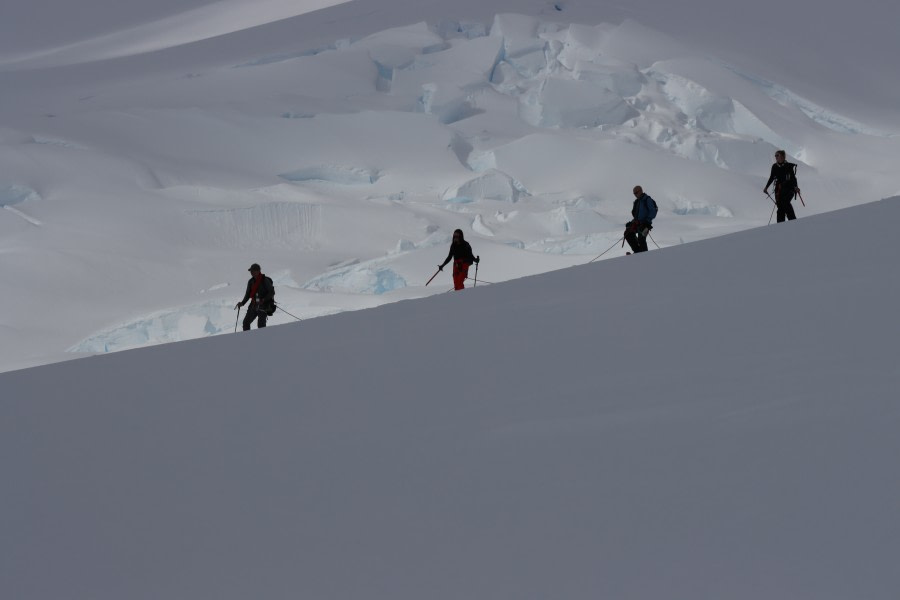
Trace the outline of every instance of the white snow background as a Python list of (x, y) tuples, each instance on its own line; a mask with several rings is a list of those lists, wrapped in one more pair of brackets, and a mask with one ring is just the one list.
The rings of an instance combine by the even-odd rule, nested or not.
[[(423, 286), (445, 255), (453, 228), (461, 227), (483, 260), (478, 275), (493, 283), (588, 262), (614, 244), (629, 217), (632, 185), (641, 184), (661, 205), (653, 240), (662, 248), (767, 224), (772, 206), (761, 190), (777, 147), (797, 161), (806, 207), (795, 201), (801, 217), (899, 194), (896, 55), (875, 51), (896, 41), (896, 6), (861, 12), (859, 6), (764, 2), (730, 8), (702, 0), (683, 5), (646, 0), (623, 6), (591, 2), (367, 0), (323, 8), (329, 1), (186, 2), (18, 1), (5, 2), (0, 32), (0, 270), (9, 291), (0, 297), (0, 371), (104, 352), (231, 332), (252, 261), (274, 279), (282, 308), (270, 325), (342, 311), (447, 291), (449, 274)], [(867, 29), (866, 50), (849, 34)], [(829, 35), (809, 40), (810, 29)], [(623, 255), (618, 247), (602, 258)]]
[[(34, 1), (4, 3), (0, 37), (0, 299), (0, 435), (0, 597), (17, 599), (350, 598), (895, 599), (900, 593), (900, 510), (896, 244), (898, 205), (897, 6), (872, 3), (646, 1), (611, 6), (594, 2), (375, 0), (327, 6), (329, 2)], [(260, 262), (276, 283), (278, 301), (303, 323), (278, 313), (267, 330), (231, 336), (250, 261)], [(794, 201), (800, 221), (765, 228), (772, 206), (760, 191), (778, 146), (798, 162), (806, 208)], [(450, 294), (447, 274), (424, 287), (459, 226), (483, 259), (478, 288)], [(638, 182), (661, 204), (651, 253), (624, 258), (618, 241)]]

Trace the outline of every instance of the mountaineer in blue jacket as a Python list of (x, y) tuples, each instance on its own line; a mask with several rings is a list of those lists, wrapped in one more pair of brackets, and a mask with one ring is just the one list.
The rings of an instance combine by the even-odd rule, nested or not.
[(647, 251), (648, 247), (646, 239), (652, 227), (652, 222), (657, 213), (657, 206), (653, 198), (644, 193), (641, 186), (634, 186), (633, 191), (635, 198), (632, 210), (632, 221), (626, 223), (624, 237), (634, 253)]

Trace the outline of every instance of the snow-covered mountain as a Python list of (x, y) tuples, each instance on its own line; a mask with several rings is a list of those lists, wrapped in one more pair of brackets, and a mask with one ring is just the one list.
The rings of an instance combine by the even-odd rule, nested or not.
[[(703, 599), (895, 600), (900, 592), (900, 480), (897, 476), (900, 379), (893, 311), (899, 300), (894, 226), (900, 219), (897, 4), (780, 2), (521, 0), (303, 0), (79, 0), (9, 0), (0, 20), (0, 274), (0, 413), (0, 598), (22, 600), (207, 599)], [(805, 203), (796, 222), (765, 228), (772, 207), (760, 192), (778, 146), (798, 162)], [(251, 261), (274, 277), (282, 312), (266, 330), (230, 336)], [(482, 258), (477, 288), (450, 294), (446, 273), (424, 288), (459, 226)], [(619, 241), (637, 183), (660, 204), (652, 252), (623, 258)]]
[[(445, 254), (452, 229), (462, 227), (482, 260), (480, 276), (494, 282), (586, 263), (616, 244), (630, 208), (632, 185), (641, 184), (662, 207), (653, 238), (662, 248), (766, 224), (772, 206), (761, 192), (775, 148), (785, 148), (796, 162), (807, 207), (797, 206), (801, 217), (898, 194), (898, 120), (886, 108), (898, 78), (874, 78), (896, 55), (865, 52), (840, 35), (799, 43), (796, 24), (812, 6), (825, 30), (853, 31), (861, 26), (857, 9), (802, 2), (724, 8), (701, 0), (677, 6), (646, 0), (616, 7), (591, 2), (378, 0), (345, 3), (288, 1), (156, 2), (8, 2), (0, 31), (0, 270), (11, 291), (0, 298), (0, 369), (6, 370), (89, 354), (231, 332), (251, 261), (273, 276), (282, 307), (271, 325), (338, 312), (444, 292), (449, 278), (423, 286)], [(882, 19), (866, 17), (875, 52), (892, 42), (877, 34), (897, 9), (879, 6)], [(767, 33), (764, 40), (747, 39), (757, 26)], [(843, 70), (844, 61), (857, 57), (852, 74)]]
[[(264, 330), (122, 352), (0, 374), (0, 589), (5, 597), (26, 600), (374, 598), (415, 599), (776, 598), (894, 600), (900, 590), (896, 559), (900, 552), (900, 480), (897, 473), (900, 375), (893, 315), (900, 293), (894, 267), (893, 224), (900, 220), (900, 197), (792, 222), (464, 291), (340, 314)], [(843, 243), (844, 231), (869, 231), (867, 245)]]

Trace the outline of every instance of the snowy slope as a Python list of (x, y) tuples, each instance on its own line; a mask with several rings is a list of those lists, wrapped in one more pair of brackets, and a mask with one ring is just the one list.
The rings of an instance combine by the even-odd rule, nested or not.
[[(622, 6), (583, 1), (512, 0), (440, 2), (429, 0), (304, 1), (144, 3), (91, 0), (73, 7), (58, 0), (7, 3), (0, 30), (0, 271), (13, 291), (0, 296), (0, 370), (232, 331), (249, 264), (257, 261), (275, 279), (279, 303), (303, 319), (446, 291), (447, 276), (423, 287), (446, 251), (453, 228), (462, 228), (483, 260), (480, 276), (496, 282), (586, 263), (616, 244), (630, 208), (632, 185), (641, 184), (661, 205), (654, 238), (662, 248), (766, 224), (772, 207), (761, 191), (775, 148), (784, 147), (799, 164), (806, 206), (798, 206), (800, 218), (900, 193), (896, 164), (900, 126), (891, 107), (898, 78), (878, 77), (897, 54), (865, 52), (838, 34), (790, 51), (747, 39), (758, 26), (775, 40), (792, 39), (801, 16), (814, 7), (822, 26), (848, 32), (860, 29), (856, 7), (767, 2), (733, 9), (698, 0), (677, 5), (645, 0)], [(878, 34), (897, 10), (888, 5), (866, 13), (874, 48), (884, 50), (897, 38)], [(38, 14), (58, 16), (43, 28)], [(279, 312), (271, 325), (294, 321)], [(842, 72), (845, 60), (854, 63), (852, 76)]]
[[(286, 326), (111, 354), (0, 375), (0, 586), (6, 598), (29, 599), (298, 598), (549, 598), (895, 599), (900, 591), (897, 455), (900, 450), (895, 310), (900, 293), (894, 267), (893, 224), (900, 220), (900, 199), (896, 198), (789, 223), (450, 294), (325, 317)], [(844, 244), (846, 231), (868, 231), (868, 244)]]

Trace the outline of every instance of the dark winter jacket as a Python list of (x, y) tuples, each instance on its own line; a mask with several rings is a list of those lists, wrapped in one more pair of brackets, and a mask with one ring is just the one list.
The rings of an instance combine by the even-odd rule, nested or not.
[(780, 164), (777, 162), (772, 165), (770, 176), (764, 188), (768, 188), (775, 181), (777, 187), (784, 185), (791, 191), (799, 187), (796, 175), (797, 165), (786, 161)]
[(635, 222), (650, 225), (653, 219), (652, 215), (653, 203), (653, 199), (648, 194), (644, 193), (635, 199), (631, 213)]
[(475, 260), (472, 249), (469, 243), (463, 240), (461, 241), (452, 243), (447, 257), (444, 262), (439, 266), (444, 267), (451, 259), (455, 260), (459, 260), (469, 265), (473, 264)]
[(264, 307), (274, 301), (274, 284), (271, 278), (262, 274), (262, 280), (256, 293), (257, 298), (250, 298), (253, 287), (255, 281), (253, 277), (249, 278), (244, 297), (240, 304), (246, 303), (250, 299), (254, 302), (258, 301), (260, 305)]

